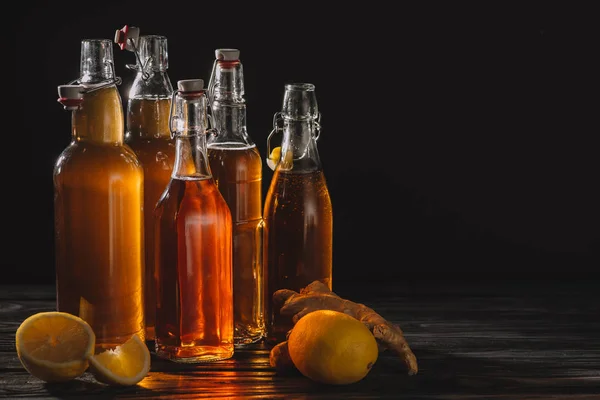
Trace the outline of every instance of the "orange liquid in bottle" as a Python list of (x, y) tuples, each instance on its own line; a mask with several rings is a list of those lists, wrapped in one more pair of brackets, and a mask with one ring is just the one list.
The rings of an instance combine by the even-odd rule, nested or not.
[(128, 130), (125, 141), (136, 154), (144, 170), (144, 194), (145, 258), (145, 305), (146, 339), (153, 340), (155, 336), (156, 284), (154, 227), (154, 209), (159, 199), (169, 182), (175, 157), (175, 144), (171, 138), (168, 123), (171, 104), (171, 99), (147, 99), (131, 98), (128, 103), (127, 124)]
[(197, 179), (193, 178), (179, 179), (173, 178), (156, 209), (156, 225), (158, 278), (156, 328), (156, 351), (159, 356), (180, 362), (197, 362), (221, 360), (231, 357), (234, 351), (233, 334), (233, 288), (231, 272), (232, 254), (232, 224), (230, 210), (211, 178)]
[(56, 246), (57, 310), (80, 316), (90, 324), (96, 335), (96, 351), (122, 344), (135, 333), (144, 339), (143, 284), (143, 171), (134, 153), (127, 145), (123, 145), (123, 117), (121, 100), (116, 87), (112, 86), (85, 94), (81, 109), (73, 112), (74, 141), (60, 154), (54, 169)]
[(277, 343), (285, 340), (287, 332), (293, 327), (292, 319), (282, 317), (272, 301), (272, 294), (277, 290), (285, 288), (298, 291), (315, 280), (320, 280), (331, 288), (332, 266), (332, 206), (323, 171), (299, 172), (276, 170), (266, 198), (264, 215), (265, 225), (265, 261), (268, 277), (267, 307), (269, 320), (267, 327), (267, 340), (271, 343)]
[(255, 342), (264, 336), (264, 316), (262, 250), (263, 223), (262, 218), (262, 160), (256, 147), (231, 147), (219, 143), (208, 145), (208, 153), (211, 171), (219, 189), (231, 211), (233, 223), (233, 271), (235, 344), (246, 344)]

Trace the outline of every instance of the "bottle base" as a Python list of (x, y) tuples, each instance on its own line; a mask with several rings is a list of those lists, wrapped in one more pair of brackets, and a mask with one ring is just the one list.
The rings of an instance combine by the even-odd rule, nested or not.
[(241, 348), (255, 344), (256, 344), (262, 341), (264, 337), (265, 336), (261, 334), (253, 337), (244, 337), (234, 338), (234, 347), (237, 348)]
[(260, 342), (264, 338), (265, 334), (264, 329), (256, 328), (252, 328), (245, 326), (241, 326), (237, 325), (235, 329), (234, 338), (234, 344), (236, 348), (251, 345)]
[(214, 346), (197, 346), (191, 347), (169, 346), (156, 343), (155, 346), (155, 352), (157, 357), (179, 363), (186, 363), (190, 364), (199, 363), (208, 363), (228, 359), (232, 357), (234, 353), (234, 345)]

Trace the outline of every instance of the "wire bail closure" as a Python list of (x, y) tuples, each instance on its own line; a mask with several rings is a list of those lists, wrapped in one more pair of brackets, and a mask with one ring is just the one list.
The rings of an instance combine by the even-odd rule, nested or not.
[[(273, 117), (273, 128), (267, 137), (267, 163), (270, 168), (274, 170), (276, 165), (270, 156), (272, 152), (271, 143), (273, 136), (277, 133), (283, 132), (283, 122), (286, 120), (283, 116), (282, 112), (276, 112)], [(315, 133), (313, 136), (313, 140), (318, 141), (321, 133), (321, 114), (319, 111), (317, 118), (313, 122), (315, 126)]]
[[(123, 28), (116, 30), (115, 34), (114, 41), (120, 48), (122, 50), (126, 50), (134, 53), (137, 63), (135, 64), (127, 64), (126, 67), (131, 70), (140, 71), (142, 74), (142, 79), (145, 81), (151, 77), (151, 74), (147, 72), (147, 68), (151, 59), (146, 60), (143, 64), (136, 44), (140, 35), (140, 28), (126, 25)], [(139, 64), (141, 69), (137, 69)]]
[(81, 83), (81, 77), (75, 79), (63, 85), (58, 86), (59, 97), (57, 101), (62, 104), (65, 110), (73, 111), (79, 109), (83, 101), (84, 95), (104, 88), (113, 85), (119, 85), (122, 83), (122, 79), (116, 75), (115, 69), (113, 63), (109, 63), (113, 73), (114, 78), (110, 79), (94, 84)]

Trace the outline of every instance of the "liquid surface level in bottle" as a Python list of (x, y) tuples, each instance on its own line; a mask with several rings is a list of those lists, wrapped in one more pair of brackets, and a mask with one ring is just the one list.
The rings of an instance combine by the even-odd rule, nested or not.
[(121, 100), (115, 85), (86, 94), (80, 110), (74, 111), (72, 120), (75, 140), (64, 150), (58, 159), (54, 169), (56, 244), (57, 310), (80, 316), (90, 324), (96, 335), (97, 351), (122, 344), (135, 333), (144, 339), (143, 284), (143, 221), (142, 216), (143, 182), (143, 171), (134, 153), (127, 145), (123, 145), (123, 117)]
[(236, 344), (249, 344), (261, 339), (264, 334), (263, 275), (262, 262), (262, 238), (263, 232), (262, 209), (262, 160), (255, 145), (246, 145), (242, 143), (213, 143), (208, 146), (208, 153), (212, 175), (232, 214), (233, 226), (233, 269), (235, 338)]
[(156, 327), (156, 351), (159, 356), (175, 361), (191, 363), (213, 361), (229, 358), (233, 355), (233, 315), (231, 261), (232, 226), (229, 209), (211, 178), (182, 177), (172, 179), (166, 191), (157, 206), (155, 213), (157, 220), (155, 227), (157, 236), (158, 280)]

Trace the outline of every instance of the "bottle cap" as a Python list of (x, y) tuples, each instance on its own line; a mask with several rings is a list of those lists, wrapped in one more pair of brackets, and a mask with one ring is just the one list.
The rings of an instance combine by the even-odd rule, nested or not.
[(123, 50), (134, 51), (134, 47), (140, 35), (140, 29), (137, 27), (129, 26), (125, 25), (124, 27), (120, 29), (115, 32), (114, 42), (119, 45), (120, 49)]
[(224, 48), (226, 49), (219, 49), (215, 50), (215, 56), (217, 60), (230, 61), (235, 61), (239, 60), (239, 56), (240, 52), (238, 49), (230, 49)]
[(195, 92), (202, 91), (204, 88), (204, 83), (203, 79), (188, 79), (184, 80), (179, 80), (177, 84), (178, 90), (182, 92)]
[(65, 110), (77, 110), (83, 101), (84, 92), (83, 94), (84, 87), (81, 85), (59, 85), (58, 88), (58, 93), (59, 97), (58, 101), (64, 106)]

